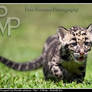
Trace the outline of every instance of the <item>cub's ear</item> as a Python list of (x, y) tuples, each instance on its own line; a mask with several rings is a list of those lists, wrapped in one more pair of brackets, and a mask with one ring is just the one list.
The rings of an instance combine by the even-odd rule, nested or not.
[(68, 40), (66, 39), (69, 39), (69, 31), (65, 28), (61, 26), (60, 25), (57, 29), (57, 32), (59, 40), (64, 46)]
[(59, 38), (59, 40), (63, 40), (68, 32), (67, 29), (61, 26), (60, 25), (57, 29), (57, 33)]
[(92, 24), (90, 24), (87, 28), (87, 32), (90, 32), (92, 35)]
[(89, 38), (92, 44), (92, 24), (90, 24), (87, 28), (87, 33)]
[(67, 29), (61, 26), (59, 26), (57, 30), (57, 32), (60, 38), (61, 37), (63, 39), (67, 33)]

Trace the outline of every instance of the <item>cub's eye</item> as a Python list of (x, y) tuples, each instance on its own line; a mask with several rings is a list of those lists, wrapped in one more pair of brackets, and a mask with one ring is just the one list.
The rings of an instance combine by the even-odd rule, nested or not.
[(76, 38), (73, 38), (71, 39), (76, 41)]
[(90, 42), (85, 42), (85, 45), (90, 45)]
[(84, 35), (86, 35), (86, 33), (81, 34)]
[(71, 45), (76, 46), (78, 44), (75, 42), (73, 43), (71, 43)]

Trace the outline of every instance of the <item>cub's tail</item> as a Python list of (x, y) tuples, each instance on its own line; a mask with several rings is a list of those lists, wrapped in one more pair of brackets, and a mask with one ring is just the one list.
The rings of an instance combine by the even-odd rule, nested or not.
[(0, 56), (0, 62), (1, 62), (10, 68), (14, 69), (15, 70), (22, 71), (26, 71), (33, 70), (37, 69), (41, 67), (43, 63), (43, 57), (41, 55), (38, 59), (31, 61), (33, 62), (30, 62), (18, 63), (10, 60), (4, 57)]

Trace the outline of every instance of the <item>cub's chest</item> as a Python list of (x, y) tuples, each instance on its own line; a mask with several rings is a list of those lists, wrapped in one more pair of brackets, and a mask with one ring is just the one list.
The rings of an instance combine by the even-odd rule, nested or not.
[(83, 64), (79, 64), (73, 61), (64, 61), (61, 63), (64, 68), (65, 69), (69, 72), (79, 74), (81, 72), (80, 67), (84, 67)]

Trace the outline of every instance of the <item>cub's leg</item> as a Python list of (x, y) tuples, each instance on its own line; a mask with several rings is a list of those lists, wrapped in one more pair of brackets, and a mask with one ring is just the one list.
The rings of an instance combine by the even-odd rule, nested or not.
[(63, 78), (63, 69), (61, 69), (61, 67), (55, 64), (52, 64), (51, 62), (50, 66), (47, 67), (49, 67), (48, 70), (46, 66), (42, 68), (44, 69), (43, 70), (44, 76), (46, 80), (48, 79), (55, 80), (53, 79), (58, 80), (64, 79)]
[(83, 72), (82, 72), (79, 74), (75, 74), (75, 75), (72, 79), (72, 81), (76, 81), (78, 83), (82, 83), (84, 80), (85, 75), (85, 71)]
[(47, 62), (45, 62), (43, 66), (43, 70), (44, 76), (46, 80), (48, 79), (55, 80), (53, 79), (58, 80), (64, 79), (63, 78), (63, 74), (64, 70), (60, 63), (59, 62), (59, 57), (55, 58), (57, 57), (53, 57), (51, 61)]
[(53, 79), (51, 80), (56, 79), (63, 79), (63, 70), (62, 66), (60, 66), (61, 61), (59, 60), (61, 60), (60, 55), (61, 43), (58, 39), (58, 37), (54, 39), (53, 38), (53, 42), (52, 40), (48, 45), (48, 46), (47, 50), (45, 50), (44, 61), (43, 66), (43, 70), (44, 76), (46, 80), (49, 79)]

